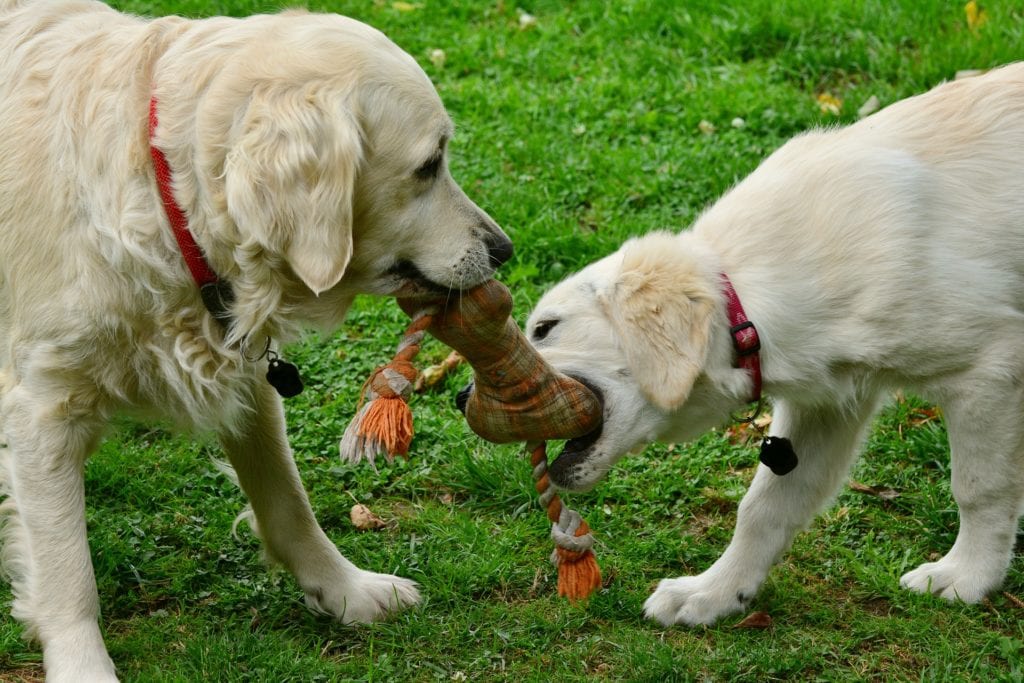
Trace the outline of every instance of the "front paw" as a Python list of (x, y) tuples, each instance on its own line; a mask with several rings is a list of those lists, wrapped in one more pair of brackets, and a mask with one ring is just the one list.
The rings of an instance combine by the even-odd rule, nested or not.
[(740, 587), (731, 582), (717, 580), (706, 572), (702, 575), (662, 580), (644, 605), (645, 616), (664, 625), (683, 624), (691, 626), (712, 624), (724, 616), (743, 611), (756, 592), (757, 586)]
[(967, 566), (947, 556), (936, 562), (926, 563), (903, 575), (900, 580), (901, 587), (920, 593), (930, 593), (951, 601), (961, 601), (971, 604), (978, 603), (990, 592), (999, 586), (1005, 572), (1001, 567)]
[(329, 615), (346, 624), (361, 623), (365, 624), (380, 620), (399, 610), (419, 603), (420, 597), (416, 583), (411, 580), (388, 574), (381, 574), (358, 569), (354, 569), (344, 582), (306, 591), (306, 604), (314, 611)]

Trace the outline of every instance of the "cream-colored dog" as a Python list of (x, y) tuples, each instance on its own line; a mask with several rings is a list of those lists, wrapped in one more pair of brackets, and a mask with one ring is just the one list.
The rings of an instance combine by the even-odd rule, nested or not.
[[(405, 294), (475, 286), (512, 254), (508, 238), (453, 182), (444, 159), (453, 126), (428, 78), (414, 60), (374, 29), (340, 16), (301, 13), (192, 21), (171, 17), (145, 22), (89, 0), (0, 1), (0, 366), (0, 411), (4, 441), (0, 461), (5, 566), (15, 590), (14, 614), (42, 644), (48, 677), (56, 681), (112, 681), (116, 675), (97, 626), (98, 601), (85, 530), (83, 467), (112, 416), (125, 410), (217, 434), (252, 506), (256, 526), (270, 557), (291, 570), (313, 608), (348, 622), (368, 622), (419, 599), (412, 581), (359, 569), (343, 557), (316, 523), (287, 443), (280, 400), (266, 380), (267, 360), (252, 361), (308, 323), (325, 329), (339, 324), (356, 293)], [(151, 101), (157, 121), (151, 140), (170, 165), (173, 202), (182, 209), (207, 265), (232, 291), (221, 323), (205, 305), (166, 216), (151, 157), (149, 119)]]
[(544, 356), (560, 370), (583, 380), (602, 393), (606, 417), (601, 432), (570, 442), (549, 470), (552, 481), (569, 490), (593, 485), (625, 453), (652, 440), (682, 441), (724, 422), (753, 396), (755, 371), (735, 347), (723, 276), (731, 280), (743, 309), (759, 334), (763, 388), (774, 404), (773, 437), (790, 439), (799, 464), (781, 477), (762, 465), (740, 506), (734, 538), (719, 560), (701, 575), (663, 580), (645, 604), (646, 615), (662, 623), (707, 624), (747, 606), (771, 567), (842, 485), (879, 404), (895, 387), (905, 387), (942, 405), (952, 449), (952, 489), (960, 510), (960, 530), (953, 548), (939, 561), (924, 564), (901, 577), (903, 587), (975, 603), (1001, 584), (1010, 564), (1024, 492), (1024, 64), (1014, 64), (979, 77), (945, 84), (843, 129), (808, 133), (788, 142), (680, 234), (656, 233), (630, 240), (620, 250), (561, 282), (541, 299), (528, 322), (528, 334)]

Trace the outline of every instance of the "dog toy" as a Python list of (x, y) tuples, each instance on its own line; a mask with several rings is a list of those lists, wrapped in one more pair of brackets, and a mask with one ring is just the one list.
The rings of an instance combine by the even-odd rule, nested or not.
[(376, 370), (364, 386), (364, 402), (339, 444), (343, 459), (355, 463), (364, 458), (373, 463), (379, 454), (390, 460), (397, 455), (407, 456), (413, 432), (411, 412), (406, 402), (417, 374), (413, 362), (426, 331), (461, 354), (474, 370), (474, 380), (463, 407), (468, 425), (482, 438), (497, 443), (527, 441), (540, 500), (552, 524), (552, 537), (557, 546), (551, 558), (559, 570), (558, 593), (573, 601), (585, 598), (600, 586), (601, 576), (593, 550), (593, 537), (585, 521), (576, 512), (563, 505), (548, 480), (545, 444), (547, 440), (576, 438), (591, 432), (601, 424), (602, 405), (593, 392), (577, 381), (559, 373), (538, 355), (511, 317), (512, 299), (507, 287), (494, 280), (451, 297), (449, 301), (424, 304), (421, 300), (399, 299), (399, 304), (412, 318), (392, 362)]

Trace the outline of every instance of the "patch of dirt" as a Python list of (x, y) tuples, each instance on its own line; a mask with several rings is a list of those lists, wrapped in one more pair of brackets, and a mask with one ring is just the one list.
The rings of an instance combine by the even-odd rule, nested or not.
[(23, 667), (12, 671), (0, 672), (0, 683), (44, 683), (44, 674), (42, 666)]

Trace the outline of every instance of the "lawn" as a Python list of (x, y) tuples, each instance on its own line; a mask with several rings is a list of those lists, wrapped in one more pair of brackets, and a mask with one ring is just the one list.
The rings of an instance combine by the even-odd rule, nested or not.
[[(657, 445), (627, 459), (593, 492), (568, 499), (594, 527), (605, 587), (588, 604), (573, 606), (556, 597), (547, 522), (535, 502), (527, 459), (517, 446), (491, 447), (470, 434), (453, 406), (454, 394), (469, 376), (463, 367), (435, 390), (413, 398), (417, 432), (410, 460), (373, 468), (341, 464), (336, 447), (370, 369), (389, 358), (407, 320), (391, 300), (358, 301), (345, 327), (332, 337), (310, 337), (290, 350), (308, 382), (305, 393), (287, 402), (292, 445), (321, 524), (346, 555), (362, 567), (409, 576), (421, 584), (423, 605), (370, 628), (344, 627), (307, 611), (295, 581), (282, 572), (265, 570), (256, 541), (243, 525), (233, 537), (232, 522), (245, 500), (213, 466), (213, 441), (183, 437), (158, 426), (123, 421), (87, 466), (88, 520), (107, 645), (125, 681), (326, 681), (1023, 680), (1024, 664), (1024, 560), (1018, 556), (1002, 591), (980, 606), (953, 605), (898, 589), (900, 574), (949, 548), (958, 518), (949, 490), (948, 451), (940, 413), (913, 397), (896, 397), (878, 420), (848, 487), (772, 572), (752, 608), (772, 616), (769, 629), (736, 628), (739, 616), (709, 628), (664, 628), (641, 618), (641, 604), (660, 578), (703, 571), (725, 547), (757, 458), (755, 444), (736, 428), (714, 431), (692, 444)], [(700, 211), (789, 137), (809, 128), (851, 123), (872, 96), (883, 105), (927, 89), (962, 70), (988, 68), (1024, 56), (1024, 9), (1017, 1), (984, 2), (982, 18), (971, 21), (962, 3), (933, 0), (752, 0), (748, 2), (567, 1), (316, 0), (309, 8), (348, 14), (380, 28), (416, 58), (432, 78), (458, 127), (450, 161), (455, 179), (508, 231), (518, 250), (499, 276), (512, 289), (520, 322), (546, 287), (634, 235), (662, 227), (685, 229)], [(42, 680), (41, 655), (8, 616), (9, 588), (0, 587), (0, 681)], [(278, 5), (244, 0), (122, 0), (118, 8), (145, 14), (243, 14), (275, 10)], [(379, 531), (357, 531), (348, 516), (357, 500), (389, 523)], [(443, 359), (448, 349), (428, 340), (420, 357), (424, 365)]]

